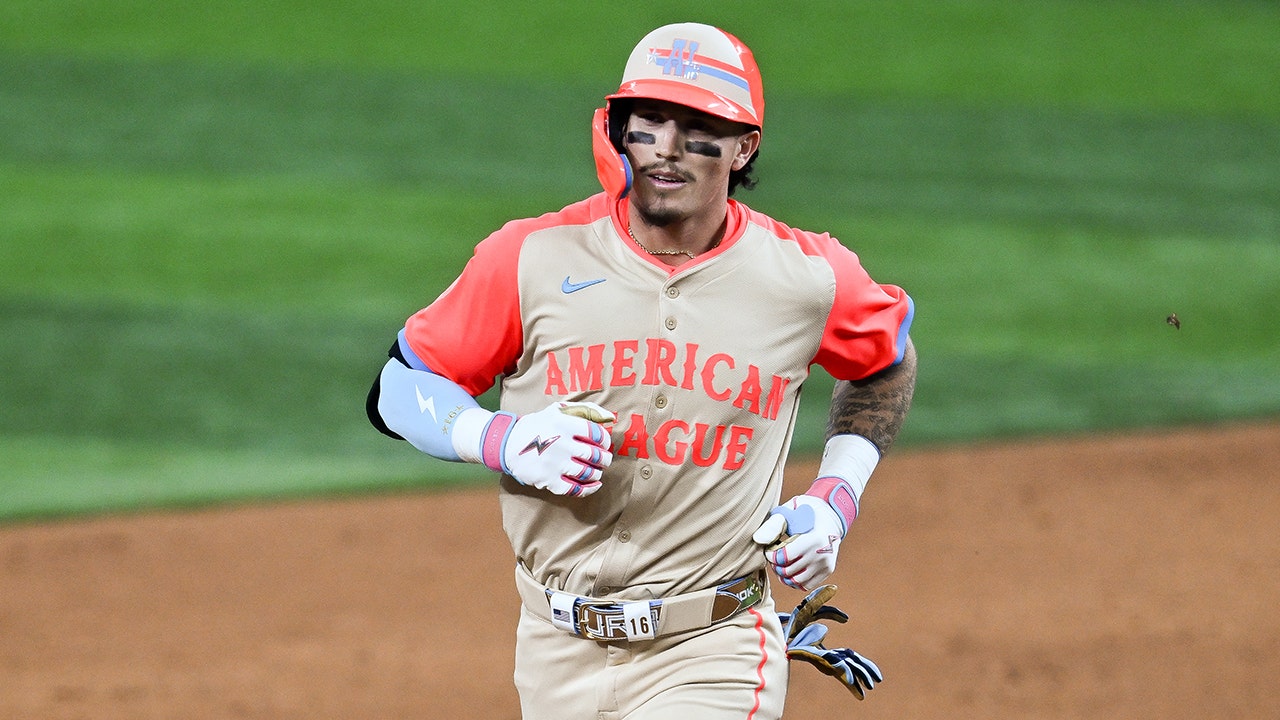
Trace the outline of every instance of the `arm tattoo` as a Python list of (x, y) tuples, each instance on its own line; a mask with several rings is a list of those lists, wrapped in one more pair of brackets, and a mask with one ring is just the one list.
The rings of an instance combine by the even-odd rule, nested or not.
[(855, 381), (837, 381), (833, 393), (827, 432), (828, 439), (835, 435), (853, 433), (868, 438), (883, 455), (887, 453), (902, 426), (910, 406), (915, 386), (917, 363), (914, 347), (909, 340), (901, 362), (866, 379)]

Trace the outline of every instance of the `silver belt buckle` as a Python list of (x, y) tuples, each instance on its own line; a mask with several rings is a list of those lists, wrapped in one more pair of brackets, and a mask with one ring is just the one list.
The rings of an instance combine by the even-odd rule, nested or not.
[(599, 601), (583, 600), (577, 607), (577, 628), (580, 635), (593, 640), (609, 642), (623, 640), (648, 640), (655, 638), (660, 614), (661, 601), (640, 601), (620, 603), (611, 601)]

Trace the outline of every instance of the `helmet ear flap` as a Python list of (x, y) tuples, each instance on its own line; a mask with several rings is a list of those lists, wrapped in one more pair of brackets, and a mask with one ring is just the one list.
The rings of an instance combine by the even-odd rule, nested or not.
[(594, 113), (592, 127), (592, 138), (593, 152), (598, 178), (606, 193), (617, 200), (626, 196), (631, 188), (633, 177), (629, 160), (619, 152), (610, 136), (608, 108), (598, 108)]

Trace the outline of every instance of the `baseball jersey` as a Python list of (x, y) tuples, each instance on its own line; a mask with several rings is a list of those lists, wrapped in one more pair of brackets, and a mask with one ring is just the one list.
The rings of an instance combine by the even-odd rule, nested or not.
[(500, 499), (504, 527), (518, 560), (545, 586), (581, 595), (639, 600), (702, 589), (761, 568), (764, 558), (751, 536), (778, 500), (802, 385), (816, 363), (839, 379), (862, 379), (901, 360), (913, 312), (912, 301), (900, 287), (873, 282), (854, 253), (829, 236), (792, 229), (730, 198), (725, 236), (718, 247), (674, 269), (639, 249), (627, 233), (628, 202), (601, 193), (550, 214), (510, 222), (480, 243), (460, 276), (438, 299), (408, 319), (402, 339), (417, 361), (477, 396), (501, 378), (501, 409), (523, 415), (560, 400), (596, 402), (618, 414), (611, 432), (615, 460), (603, 475), (603, 489), (588, 497), (559, 497), (502, 477)]

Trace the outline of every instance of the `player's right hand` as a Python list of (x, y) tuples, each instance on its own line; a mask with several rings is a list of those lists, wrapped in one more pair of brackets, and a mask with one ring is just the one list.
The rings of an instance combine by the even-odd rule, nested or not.
[(520, 416), (507, 412), (496, 412), (485, 428), (482, 447), (483, 462), (491, 468), (500, 469), (522, 484), (546, 490), (556, 495), (587, 496), (600, 489), (602, 473), (612, 462), (610, 429), (616, 418), (615, 414), (594, 403), (572, 402), (557, 402), (540, 411)]

